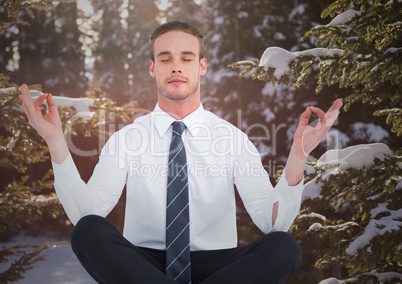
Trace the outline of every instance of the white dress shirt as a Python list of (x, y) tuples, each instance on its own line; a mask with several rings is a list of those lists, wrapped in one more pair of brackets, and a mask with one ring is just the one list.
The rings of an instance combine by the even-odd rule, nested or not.
[[(289, 186), (283, 175), (275, 188), (271, 184), (267, 173), (263, 167), (258, 151), (245, 134), (236, 127), (205, 110), (202, 106), (182, 120), (187, 127), (182, 136), (186, 151), (188, 165), (191, 251), (232, 248), (237, 246), (236, 209), (234, 183), (247, 210), (255, 224), (265, 233), (272, 231), (287, 231), (291, 225), (300, 209), (303, 181), (293, 187)], [(116, 204), (126, 182), (127, 188), (125, 218), (123, 235), (136, 246), (165, 250), (166, 197), (169, 148), (172, 135), (171, 125), (174, 119), (160, 109), (157, 104), (153, 112), (138, 118), (134, 122), (112, 135), (102, 150), (99, 161), (88, 183), (83, 182), (70, 155), (62, 164), (53, 164), (56, 192), (70, 220), (75, 224), (82, 217), (89, 214), (107, 216)], [(274, 226), (272, 226), (272, 207), (277, 200), (279, 205), (278, 215)]]

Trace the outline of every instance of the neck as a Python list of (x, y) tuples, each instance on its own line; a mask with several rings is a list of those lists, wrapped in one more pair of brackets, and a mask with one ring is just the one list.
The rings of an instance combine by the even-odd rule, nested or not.
[(158, 104), (161, 109), (177, 120), (180, 120), (184, 118), (199, 108), (200, 104), (200, 100), (198, 97), (198, 101), (193, 95), (190, 100), (190, 98), (189, 98), (182, 100), (170, 100), (165, 98), (165, 97), (158, 95)]

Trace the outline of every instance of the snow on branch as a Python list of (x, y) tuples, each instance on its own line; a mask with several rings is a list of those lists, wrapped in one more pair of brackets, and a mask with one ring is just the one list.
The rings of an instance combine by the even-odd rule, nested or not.
[(303, 51), (291, 52), (279, 47), (268, 47), (264, 52), (259, 62), (259, 66), (263, 67), (266, 72), (270, 68), (275, 68), (274, 74), (278, 79), (283, 76), (287, 72), (289, 72), (290, 67), (290, 63), (295, 60), (299, 56), (306, 56), (313, 57), (317, 59), (323, 57), (332, 57), (339, 56), (339, 57), (343, 55), (343, 50), (339, 49), (314, 48)]
[(346, 23), (356, 16), (362, 14), (360, 13), (362, 12), (351, 9), (350, 9), (338, 15), (332, 19), (332, 21), (326, 26), (335, 25), (341, 25)]
[(301, 51), (292, 52), (279, 47), (268, 47), (261, 56), (260, 60), (250, 61), (238, 61), (228, 66), (234, 69), (241, 69), (240, 76), (244, 76), (255, 68), (252, 78), (267, 82), (270, 81), (275, 85), (281, 83), (289, 85), (292, 83), (295, 87), (301, 86), (306, 80), (311, 73), (314, 67), (318, 62), (320, 69), (335, 62), (344, 55), (344, 50), (337, 48), (330, 49), (326, 48), (314, 48)]
[[(380, 143), (373, 143), (371, 144), (366, 144), (351, 146), (344, 149), (336, 149), (328, 151), (317, 160), (316, 166), (322, 167), (326, 167), (326, 171), (322, 174), (321, 178), (323, 181), (327, 180), (330, 176), (351, 168), (357, 169), (372, 166), (374, 163), (375, 159), (383, 160), (385, 158), (392, 155), (392, 152), (386, 144)], [(321, 196), (321, 192), (322, 182), (320, 182), (318, 177), (317, 177), (305, 184), (303, 192), (303, 199), (313, 199)], [(309, 171), (314, 171), (314, 169), (309, 169)]]
[(394, 154), (386, 144), (379, 143), (352, 146), (344, 149), (330, 150), (315, 162), (308, 163), (306, 170), (310, 179), (306, 184), (303, 193), (303, 205), (301, 214), (296, 221), (295, 229), (305, 228), (299, 236), (305, 236), (307, 240), (319, 240), (322, 244), (331, 243), (332, 247), (322, 249), (320, 259), (316, 262), (315, 267), (321, 269), (328, 269), (335, 265), (340, 265), (348, 271), (350, 278), (345, 281), (329, 278), (319, 283), (378, 283), (400, 283), (402, 275), (398, 269), (401, 255), (402, 210), (401, 206), (402, 172), (402, 157)]
[[(363, 234), (359, 236), (351, 243), (346, 251), (347, 254), (351, 255), (355, 255), (358, 251), (358, 250), (369, 246), (371, 242), (377, 235), (381, 236), (388, 232), (401, 230), (402, 226), (402, 209), (394, 210), (391, 211), (386, 208), (386, 204), (379, 204), (383, 210), (382, 212), (387, 212), (389, 215), (376, 219), (375, 218), (371, 219), (369, 223), (365, 229)], [(380, 210), (376, 207), (376, 211)], [(371, 217), (376, 217), (375, 215)]]
[[(93, 105), (94, 101), (93, 99), (89, 98), (74, 98), (57, 96), (53, 96), (53, 97), (59, 107), (74, 107), (77, 113), (82, 112), (90, 112), (89, 107)], [(3, 95), (18, 91), (17, 88), (13, 87), (9, 87), (7, 88), (0, 88), (0, 94)], [(35, 90), (30, 90), (31, 95), (34, 100), (40, 96), (44, 94), (45, 93)]]
[(339, 49), (329, 49), (320, 47), (306, 50), (302, 51), (291, 52), (279, 47), (268, 47), (264, 52), (261, 57), (260, 61), (259, 66), (263, 67), (266, 72), (270, 68), (274, 68), (275, 70), (274, 74), (277, 79), (281, 78), (286, 73), (290, 71), (290, 65), (292, 61), (299, 57), (305, 56), (310, 57), (317, 59), (324, 57), (333, 57), (337, 56), (339, 57), (343, 55), (343, 50)]

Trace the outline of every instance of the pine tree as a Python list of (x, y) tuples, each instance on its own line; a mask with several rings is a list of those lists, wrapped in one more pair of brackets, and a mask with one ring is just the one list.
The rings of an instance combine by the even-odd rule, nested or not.
[(336, 1), (321, 13), (323, 17), (337, 15), (331, 23), (313, 28), (305, 34), (305, 38), (317, 38), (316, 46), (323, 48), (303, 52), (287, 53), (292, 59), (288, 62), (289, 66), (285, 72), (274, 73), (277, 69), (268, 62), (263, 66), (259, 61), (233, 64), (232, 67), (242, 67), (241, 76), (255, 68), (253, 75), (254, 78), (265, 81), (271, 81), (275, 84), (284, 83), (298, 87), (302, 86), (313, 72), (313, 65), (319, 68), (316, 91), (321, 92), (324, 87), (335, 85), (352, 91), (344, 99), (346, 109), (356, 102), (360, 102), (377, 107), (376, 115), (387, 115), (387, 122), (392, 124), (392, 131), (398, 135), (402, 135), (401, 104), (402, 98), (400, 86), (402, 81), (401, 72), (401, 40), (402, 36), (401, 21), (401, 3), (397, 1)]
[[(18, 97), (1, 91), (0, 102), (2, 117), (0, 121), (0, 151), (1, 155), (0, 166), (1, 170), (0, 199), (1, 206), (0, 215), (0, 241), (4, 242), (23, 228), (27, 228), (30, 224), (34, 224), (39, 221), (48, 221), (57, 220), (62, 208), (51, 194), (43, 194), (51, 185), (49, 178), (49, 173), (38, 180), (34, 186), (29, 186), (29, 177), (25, 175), (27, 165), (45, 160), (42, 155), (46, 153), (46, 149), (37, 141), (37, 137), (27, 125), (26, 120), (18, 109), (20, 104)], [(5, 48), (0, 57), (3, 63), (0, 75), (0, 86), (1, 90), (12, 85), (9, 78), (4, 73), (10, 69), (14, 70), (18, 68), (18, 59), (12, 55), (17, 51), (12, 48), (17, 46), (19, 42), (17, 25), (26, 25), (27, 21), (19, 17), (23, 12), (33, 16), (36, 9), (45, 9), (47, 5), (45, 1), (32, 2), (4, 1), (0, 18), (0, 38), (5, 39), (1, 41)], [(22, 279), (25, 272), (33, 267), (34, 263), (44, 258), (39, 254), (49, 246), (40, 247), (27, 244), (22, 244), (9, 248), (2, 247), (0, 251), (0, 262), (5, 263), (11, 255), (14, 261), (8, 269), (3, 269), (0, 275), (0, 283), (8, 283)], [(32, 151), (30, 157), (26, 155), (27, 151)], [(14, 42), (14, 45), (6, 45)]]
[(101, 86), (103, 90), (119, 103), (125, 103), (134, 100), (146, 108), (153, 107), (156, 101), (152, 95), (155, 93), (148, 69), (150, 35), (157, 25), (157, 20), (158, 10), (154, 2), (146, 2), (135, 0), (129, 0), (127, 1), (95, 1), (92, 3), (96, 11), (102, 11), (100, 19), (94, 22), (92, 27), (99, 35), (96, 45), (92, 51), (95, 58), (94, 73), (94, 78), (102, 80)]
[[(7, 242), (14, 236), (24, 233), (38, 235), (48, 231), (64, 233), (69, 228), (67, 218), (54, 192), (52, 171), (50, 169), (49, 153), (46, 145), (43, 140), (28, 123), (26, 116), (22, 110), (18, 87), (4, 73), (0, 73), (0, 166), (1, 170), (0, 189), (0, 242)], [(91, 84), (85, 95), (92, 103), (90, 110), (92, 116), (88, 119), (76, 119), (75, 115), (77, 111), (72, 107), (59, 108), (66, 135), (69, 139), (70, 145), (83, 152), (88, 150), (88, 140), (90, 140), (89, 150), (98, 147), (102, 147), (101, 143), (107, 139), (110, 130), (116, 129), (115, 125), (130, 123), (135, 112), (146, 112), (146, 110), (136, 108), (133, 102), (119, 107), (114, 100), (108, 99), (105, 93), (99, 88), (98, 83)], [(38, 247), (28, 244), (22, 244), (11, 247), (2, 247), (0, 251), (0, 261), (4, 267), (0, 273), (0, 283), (6, 283), (13, 282), (24, 278), (24, 274), (33, 267), (35, 263), (44, 259), (42, 252), (59, 244)], [(7, 16), (0, 18), (0, 37), (6, 35), (13, 26), (21, 23), (28, 24), (29, 20), (16, 18), (12, 15), (42, 15), (34, 9), (40, 8), (52, 15), (54, 7), (46, 2), (32, 2), (28, 5), (19, 1), (12, 2), (11, 11), (3, 10)], [(16, 40), (29, 46), (29, 42), (20, 38), (25, 33), (17, 33)], [(31, 85), (30, 90), (41, 91), (40, 85)], [(34, 74), (33, 70), (26, 70), (26, 74)], [(32, 168), (40, 168), (40, 171), (32, 171)], [(50, 43), (54, 39), (48, 38)], [(103, 129), (98, 125), (104, 125)], [(90, 164), (86, 158), (86, 164)], [(59, 70), (61, 76), (63, 71)], [(23, 30), (18, 26), (18, 30)]]
[(161, 16), (166, 18), (166, 21), (177, 20), (190, 23), (202, 28), (203, 20), (203, 11), (199, 5), (195, 1), (177, 0), (169, 0), (168, 8), (164, 11), (161, 11)]
[(149, 74), (149, 66), (150, 54), (149, 50), (150, 46), (150, 38), (153, 31), (158, 25), (157, 16), (159, 11), (154, 2), (150, 1), (133, 0), (129, 0), (128, 5), (128, 15), (127, 22), (128, 26), (127, 31), (126, 43), (125, 47), (127, 55), (128, 70), (129, 96), (130, 100), (135, 100), (142, 108), (153, 109), (156, 102), (156, 92), (154, 80)]
[[(400, 282), (402, 278), (401, 264), (402, 258), (400, 239), (402, 234), (401, 209), (401, 159), (398, 154), (388, 155), (380, 159), (376, 158), (370, 165), (343, 168), (338, 166), (341, 161), (334, 160), (332, 164), (310, 163), (314, 168), (307, 168), (311, 178), (316, 182), (316, 196), (305, 197), (300, 215), (291, 229), (301, 241), (305, 256), (303, 266), (296, 275), (298, 284), (301, 281), (310, 283), (330, 276), (341, 279), (348, 283), (393, 283)], [(402, 37), (401, 20), (401, 1), (334, 1), (321, 15), (335, 17), (329, 24), (315, 27), (306, 33), (305, 38), (316, 39), (315, 43), (318, 48), (297, 52), (292, 52), (277, 48), (268, 49), (260, 61), (244, 61), (233, 64), (232, 67), (240, 67), (242, 76), (253, 70), (253, 78), (278, 84), (284, 83), (299, 88), (308, 83), (311, 76), (316, 75), (316, 92), (323, 92), (326, 88), (336, 86), (344, 89), (343, 94), (346, 109), (361, 103), (369, 109), (375, 109), (374, 115), (387, 115), (387, 122), (392, 124), (392, 132), (399, 136), (402, 134), (401, 113), (401, 41)], [(319, 270), (313, 271), (308, 268), (313, 264)], [(275, 60), (281, 59), (281, 63), (275, 66)], [(397, 143), (392, 146), (397, 149), (401, 145)]]
[(40, 83), (45, 89), (54, 94), (62, 95), (67, 93), (71, 96), (78, 97), (82, 96), (85, 89), (84, 60), (81, 50), (81, 45), (79, 41), (79, 32), (76, 24), (77, 14), (77, 10), (76, 3), (68, 2), (70, 3), (60, 3), (49, 5), (52, 9), (40, 10), (32, 10), (29, 15), (27, 11), (22, 11), (21, 17), (27, 25), (15, 25), (11, 27), (14, 31), (13, 56), (16, 57), (13, 70), (7, 70), (6, 74), (10, 76), (13, 81), (18, 82), (31, 82)]
[[(334, 277), (342, 279), (347, 283), (399, 283), (402, 279), (402, 273), (400, 266), (402, 259), (402, 251), (399, 246), (402, 235), (401, 207), (402, 201), (401, 186), (402, 170), (399, 164), (401, 160), (400, 156), (390, 154), (389, 148), (386, 156), (376, 158), (369, 165), (356, 167), (337, 161), (330, 163), (310, 163), (308, 180), (313, 180), (307, 186), (307, 191), (301, 212), (291, 230), (301, 242), (302, 247), (308, 246), (309, 250), (303, 250), (306, 258), (313, 262), (315, 268), (323, 270), (321, 278)], [(362, 145), (359, 151), (367, 157), (378, 154), (366, 148)], [(312, 282), (311, 274), (304, 273), (304, 281)], [(376, 144), (375, 147), (387, 148), (384, 144)], [(310, 188), (315, 188), (315, 193), (311, 194)], [(354, 156), (354, 164), (360, 157)], [(309, 269), (304, 265), (304, 269)]]
[[(300, 26), (311, 26), (313, 22), (318, 22), (311, 14), (305, 15), (315, 8), (312, 4), (300, 2), (296, 5), (294, 1), (285, 1), (278, 5), (271, 4), (266, 1), (237, 1), (233, 2), (217, 1), (207, 1), (204, 9), (210, 13), (208, 20), (210, 24), (207, 28), (206, 42), (209, 70), (205, 79), (204, 98), (205, 105), (245, 131), (250, 130), (250, 137), (256, 137), (255, 144), (265, 156), (265, 160), (272, 163), (277, 162), (279, 166), (283, 166), (290, 146), (292, 131), (298, 120), (298, 114), (304, 110), (306, 99), (310, 102), (318, 99), (310, 95), (307, 99), (311, 86), (296, 90), (283, 85), (277, 88), (272, 88), (270, 83), (258, 82), (238, 78), (237, 74), (227, 69), (227, 65), (239, 59), (253, 60), (257, 54), (261, 54), (267, 46), (277, 46), (290, 49), (297, 49), (299, 45)], [(257, 125), (268, 127), (270, 136), (267, 140), (266, 129)], [(304, 103), (300, 98), (299, 93), (304, 95)], [(312, 47), (308, 42), (302, 45)], [(279, 141), (287, 141), (284, 143), (276, 143)]]
[(122, 17), (123, 9), (126, 9), (122, 0), (117, 1), (93, 1), (94, 10), (102, 11), (102, 15), (100, 21), (95, 23), (93, 27), (99, 34), (99, 40), (96, 48), (93, 52), (95, 57), (94, 76), (96, 80), (100, 79), (102, 83), (102, 89), (120, 103), (127, 102), (129, 88), (128, 55), (125, 45), (126, 41), (126, 30), (127, 32), (126, 20)]
[[(204, 1), (203, 6), (207, 25), (202, 26), (206, 32), (205, 36), (206, 56), (208, 63), (208, 71), (202, 82), (202, 99), (205, 107), (245, 131), (265, 157), (264, 163), (271, 173), (282, 165), (281, 157), (286, 151), (286, 143), (282, 143), (286, 134), (285, 128), (280, 125), (284, 123), (284, 117), (280, 115), (287, 106), (286, 94), (279, 93), (262, 95), (265, 86), (265, 82), (254, 82), (244, 79), (239, 79), (237, 73), (230, 70), (227, 66), (231, 62), (245, 58), (252, 58), (256, 54), (261, 53), (267, 45), (281, 44), (289, 48), (294, 38), (291, 30), (287, 29), (288, 14), (293, 6), (293, 1), (286, 1), (280, 5), (270, 4), (265, 1)], [(239, 213), (238, 220), (239, 243), (244, 244), (255, 240), (262, 233), (254, 226), (244, 209)], [(238, 200), (239, 208), (243, 208), (239, 198)]]
[[(33, 129), (29, 127), (23, 113), (17, 108), (21, 105), (15, 91), (7, 94), (2, 92), (0, 97), (2, 118), (0, 122), (0, 151), (1, 155), (0, 166), (1, 170), (0, 199), (1, 206), (0, 215), (0, 241), (5, 242), (24, 229), (35, 232), (43, 225), (58, 224), (61, 213), (61, 206), (49, 190), (53, 189), (50, 170), (41, 178), (32, 181), (26, 173), (29, 165), (42, 163), (47, 160), (46, 156), (48, 152), (45, 146)], [(13, 272), (13, 267), (1, 273), (0, 277), (2, 283), (22, 278), (21, 274), (32, 267), (38, 253), (46, 248), (32, 247), (28, 245), (7, 253), (8, 249), (0, 250), (1, 263), (11, 254), (18, 257), (15, 263), (22, 261), (16, 267), (17, 271)], [(0, 74), (0, 87), (9, 86), (8, 79)], [(36, 251), (36, 254), (32, 254), (28, 251)], [(11, 279), (6, 275), (10, 275)]]
[(85, 75), (84, 56), (82, 49), (82, 44), (80, 40), (80, 33), (76, 24), (78, 15), (77, 3), (71, 2), (60, 2), (55, 8), (56, 35), (55, 42), (50, 44), (57, 52), (52, 60), (52, 64), (56, 73), (50, 78), (48, 78), (42, 86), (54, 94), (72, 97), (83, 97), (87, 86), (87, 79)]

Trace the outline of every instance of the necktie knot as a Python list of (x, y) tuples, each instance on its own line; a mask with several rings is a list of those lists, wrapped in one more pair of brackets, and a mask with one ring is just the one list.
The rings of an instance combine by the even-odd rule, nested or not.
[(186, 127), (184, 123), (180, 121), (175, 121), (172, 123), (173, 129), (173, 135), (181, 136)]

